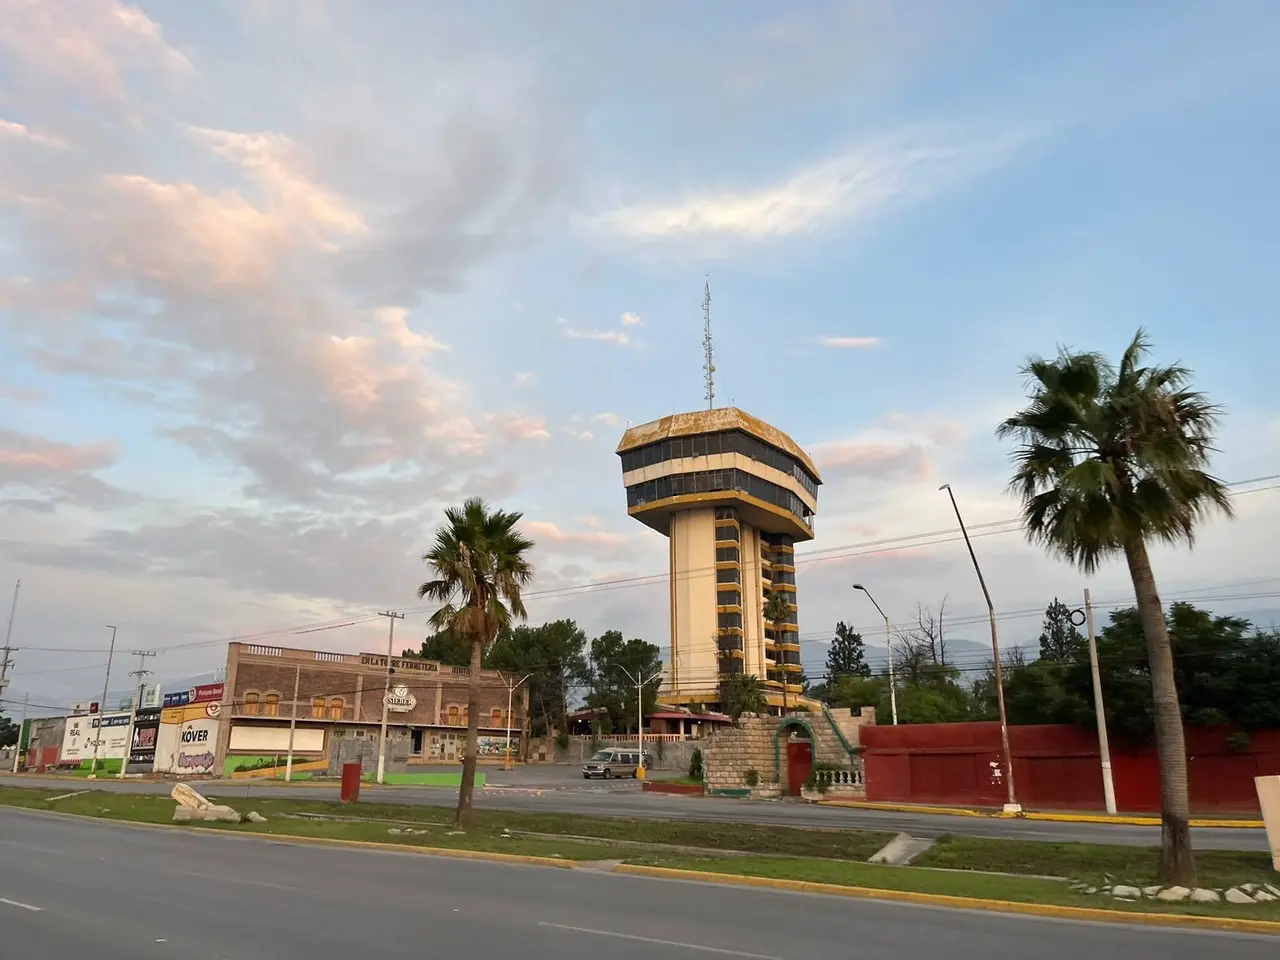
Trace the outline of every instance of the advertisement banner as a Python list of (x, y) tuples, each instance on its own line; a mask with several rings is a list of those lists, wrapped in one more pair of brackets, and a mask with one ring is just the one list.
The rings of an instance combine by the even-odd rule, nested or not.
[(212, 701), (220, 701), (224, 694), (224, 684), (219, 682), (214, 684), (198, 685), (189, 691), (189, 703), (200, 703)]
[(86, 716), (74, 716), (67, 719), (60, 758), (61, 763), (81, 762), (93, 758), (96, 742), (98, 759), (123, 759), (127, 748), (126, 741), (130, 714), (125, 712)]

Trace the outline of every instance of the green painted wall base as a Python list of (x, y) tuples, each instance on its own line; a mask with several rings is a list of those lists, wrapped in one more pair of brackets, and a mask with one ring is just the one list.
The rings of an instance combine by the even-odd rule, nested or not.
[[(405, 773), (384, 773), (384, 784), (397, 785), (437, 786), (444, 787), (460, 787), (462, 778), (461, 772), (407, 772)], [(477, 771), (475, 777), (475, 785), (482, 788), (487, 781), (484, 772)], [(376, 774), (366, 774), (364, 780), (371, 781), (376, 779)]]

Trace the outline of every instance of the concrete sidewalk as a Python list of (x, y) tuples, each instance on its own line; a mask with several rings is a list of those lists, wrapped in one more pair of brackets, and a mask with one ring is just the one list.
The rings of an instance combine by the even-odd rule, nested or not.
[[(1161, 818), (1155, 815), (1125, 814), (1110, 815), (1102, 813), (1064, 811), (1024, 811), (1014, 814), (995, 808), (952, 806), (883, 802), (833, 800), (820, 801), (821, 805), (907, 814), (1008, 819), (1070, 823), (1109, 824), (1131, 826), (1161, 826)], [(1189, 826), (1197, 828), (1265, 829), (1265, 823), (1259, 818), (1192, 818)]]

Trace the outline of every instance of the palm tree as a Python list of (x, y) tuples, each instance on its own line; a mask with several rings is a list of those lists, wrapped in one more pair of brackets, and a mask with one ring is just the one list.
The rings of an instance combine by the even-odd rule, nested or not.
[[(762, 616), (770, 625), (774, 633), (775, 642), (781, 642), (781, 635), (779, 631), (779, 625), (789, 619), (791, 611), (790, 604), (790, 598), (783, 591), (772, 590), (766, 594), (762, 612)], [(787, 685), (789, 681), (788, 675), (783, 667), (783, 713), (787, 713)], [(779, 650), (779, 657), (783, 656)]]
[(474, 821), (472, 805), (478, 749), (479, 703), (483, 657), (488, 644), (517, 617), (524, 620), (527, 616), (520, 590), (533, 579), (533, 568), (525, 556), (534, 544), (515, 528), (523, 514), (492, 509), (480, 498), (468, 498), (460, 508), (452, 507), (445, 510), (445, 522), (437, 529), (434, 543), (422, 558), (430, 567), (435, 577), (419, 586), (418, 596), (441, 604), (428, 622), (436, 630), (466, 638), (470, 645), (470, 659), (466, 749), (454, 826), (468, 830)]
[(1061, 350), (1056, 360), (1032, 359), (1025, 368), (1029, 383), (1028, 405), (998, 427), (998, 436), (1017, 439), (1011, 488), (1019, 495), (1028, 538), (1091, 574), (1105, 559), (1122, 553), (1127, 562), (1145, 637), (1153, 692), (1154, 720), (1161, 784), (1162, 838), (1160, 877), (1167, 882), (1194, 887), (1196, 870), (1189, 834), (1189, 803), (1184, 734), (1167, 628), (1148, 553), (1149, 542), (1193, 543), (1196, 524), (1215, 513), (1233, 514), (1225, 484), (1206, 472), (1220, 409), (1191, 388), (1191, 372), (1181, 365), (1142, 366), (1150, 344), (1140, 329), (1116, 367), (1099, 354)]
[(742, 674), (726, 678), (722, 683), (721, 693), (723, 711), (735, 720), (739, 720), (744, 713), (764, 714), (767, 710), (767, 701), (763, 683), (758, 677)]

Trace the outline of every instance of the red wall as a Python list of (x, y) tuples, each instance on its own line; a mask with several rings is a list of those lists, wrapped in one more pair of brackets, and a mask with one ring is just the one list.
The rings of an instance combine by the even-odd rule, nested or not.
[[(862, 727), (861, 734), (868, 800), (964, 805), (999, 806), (1008, 800), (1002, 774), (999, 723), (998, 722)], [(1010, 726), (1009, 731), (1017, 797), (1023, 807), (1047, 810), (1104, 810), (1100, 763), (1096, 734), (1067, 725)], [(1247, 750), (1239, 753), (1228, 745), (1229, 728), (1190, 728), (1186, 729), (1191, 807), (1198, 813), (1258, 812), (1254, 776), (1280, 774), (1280, 730), (1254, 732)], [(1135, 812), (1159, 810), (1159, 775), (1154, 748), (1134, 748), (1112, 743), (1112, 763), (1118, 810)]]

